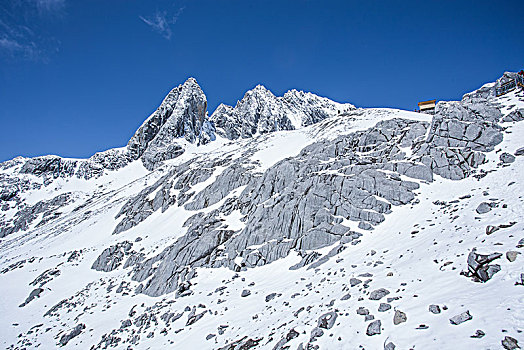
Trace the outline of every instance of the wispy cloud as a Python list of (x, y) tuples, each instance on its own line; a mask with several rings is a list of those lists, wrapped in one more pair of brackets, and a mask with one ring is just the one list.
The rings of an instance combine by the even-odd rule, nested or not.
[(39, 55), (37, 47), (34, 42), (23, 42), (4, 37), (5, 38), (0, 38), (0, 50), (6, 54), (12, 57), (22, 56), (24, 58), (31, 60), (37, 60)]
[(47, 62), (50, 54), (58, 50), (58, 41), (52, 36), (46, 33), (40, 24), (42, 19), (48, 20), (50, 16), (52, 17), (61, 16), (64, 12), (66, 0), (31, 0), (27, 1), (9, 0), (0, 2), (0, 56), (17, 60), (21, 59), (26, 60)]
[(35, 5), (37, 9), (40, 14), (56, 14), (63, 11), (65, 7), (65, 0), (33, 0)]
[(170, 40), (172, 36), (172, 29), (171, 27), (175, 24), (185, 8), (186, 7), (180, 7), (177, 11), (173, 13), (169, 13), (168, 11), (157, 11), (154, 15), (146, 17), (140, 16), (139, 17), (142, 21), (148, 25), (155, 31), (164, 37), (165, 39)]

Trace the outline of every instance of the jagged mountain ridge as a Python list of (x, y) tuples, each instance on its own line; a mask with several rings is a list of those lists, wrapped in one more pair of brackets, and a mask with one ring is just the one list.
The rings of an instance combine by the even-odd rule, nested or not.
[[(29, 159), (21, 157), (2, 163), (3, 169), (23, 163), (20, 173), (25, 173), (45, 176), (49, 182), (52, 178), (74, 176), (87, 179), (99, 176), (106, 170), (120, 169), (132, 161), (140, 159), (146, 168), (151, 170), (166, 160), (175, 158), (184, 152), (184, 140), (190, 143), (205, 144), (215, 139), (215, 124), (221, 136), (231, 139), (236, 139), (237, 129), (246, 130), (241, 137), (249, 137), (258, 134), (281, 130), (292, 130), (301, 126), (305, 126), (353, 109), (353, 105), (337, 103), (316, 95), (292, 90), (288, 92), (281, 98), (277, 98), (268, 90), (260, 85), (247, 92), (237, 105), (248, 111), (249, 118), (237, 118), (230, 124), (225, 114), (220, 112), (225, 109), (231, 109), (234, 115), (238, 116), (236, 109), (222, 104), (217, 108), (212, 117), (208, 118), (206, 97), (194, 78), (189, 78), (186, 82), (171, 90), (154, 113), (148, 117), (131, 138), (125, 148), (117, 148), (97, 153), (87, 160), (62, 158), (57, 156), (46, 156)], [(267, 104), (271, 104), (271, 113), (257, 113), (257, 107)], [(251, 96), (258, 96), (261, 91), (268, 99), (258, 101)], [(293, 123), (287, 117), (292, 114)]]
[(295, 90), (288, 91), (281, 97), (277, 97), (262, 85), (258, 85), (252, 90), (248, 91), (240, 101), (233, 107), (220, 104), (210, 118), (215, 125), (218, 133), (222, 136), (232, 140), (240, 138), (248, 138), (260, 134), (282, 130), (292, 130), (317, 123), (327, 118), (354, 110), (354, 106), (350, 104), (340, 104), (313, 94)]
[[(464, 208), (451, 204), (438, 204), (441, 215), (458, 212), (467, 217), (470, 204), (464, 188), (486, 184), (483, 179), (513, 177), (521, 187), (517, 170), (520, 159), (504, 152), (499, 166), (495, 146), (514, 152), (511, 130), (518, 139), (524, 104), (521, 96), (513, 92), (508, 100), (493, 97), (494, 84), (489, 84), (459, 101), (439, 103), (435, 117), (396, 110), (354, 109), (296, 130), (257, 132), (247, 139), (203, 141), (200, 147), (179, 154), (173, 161), (147, 169), (134, 160), (115, 170), (87, 179), (60, 175), (39, 187), (31, 187), (45, 172), (27, 173), (21, 160), (2, 164), (1, 177), (29, 182), (24, 191), (2, 197), (2, 233), (11, 230), (0, 243), (0, 260), (5, 290), (14, 277), (28, 282), (12, 284), (23, 290), (19, 308), (2, 306), (6, 313), (23, 321), (21, 338), (3, 343), (26, 347), (28, 342), (82, 347), (79, 342), (88, 342), (93, 348), (165, 346), (173, 341), (180, 347), (223, 348), (316, 348), (378, 347), (387, 338), (402, 347), (414, 344), (407, 335), (381, 317), (384, 327), (366, 316), (367, 328), (351, 320), (358, 305), (370, 306), (380, 296), (380, 286), (397, 298), (386, 303), (408, 312), (408, 320), (425, 320), (415, 311), (428, 306), (409, 301), (400, 280), (387, 276), (381, 264), (407, 279), (411, 278), (398, 255), (409, 256), (409, 239), (420, 245), (422, 239), (445, 236), (457, 219), (465, 229), (453, 228), (465, 243), (462, 252), (479, 243), (488, 254), (497, 247), (480, 241), (512, 243), (522, 223), (503, 228), (506, 236), (477, 237), (467, 233), (475, 227), (475, 220), (464, 221), (450, 216), (449, 227), (440, 219), (428, 227), (423, 220), (399, 228), (408, 238), (403, 252), (374, 241), (395, 242), (394, 228), (405, 213), (415, 220), (417, 214), (431, 221), (430, 212), (416, 209), (431, 204), (442, 188), (450, 187), (449, 196), (459, 196)], [(152, 142), (164, 155), (167, 143), (153, 141), (170, 117), (162, 114), (167, 108), (161, 108), (141, 126), (142, 155)], [(522, 260), (505, 264), (494, 278), (514, 295), (512, 283)], [(186, 130), (194, 134), (193, 142), (198, 143), (196, 123), (176, 123), (176, 117), (163, 135)], [(426, 283), (422, 298), (438, 298), (452, 307), (459, 306)], [(475, 325), (490, 314), (471, 300), (458, 302), (471, 306)], [(191, 106), (203, 106), (204, 100), (196, 88), (181, 101), (190, 101)], [(501, 343), (493, 330), (482, 340), (470, 340), (471, 345)], [(493, 225), (504, 210), (496, 208), (501, 201), (489, 196)], [(466, 279), (450, 270), (444, 276), (460, 289)], [(103, 327), (93, 320), (110, 307), (117, 318), (113, 321), (103, 318)], [(28, 332), (39, 321), (53, 327), (51, 333)], [(459, 334), (442, 327), (435, 335), (441, 343), (448, 344), (442, 335)], [(5, 325), (6, 339), (13, 339), (18, 326)], [(459, 265), (465, 257), (451, 253), (445, 258)], [(242, 303), (262, 297), (259, 309)], [(345, 339), (343, 343), (324, 334), (331, 331)], [(380, 304), (385, 316), (397, 312)], [(347, 275), (368, 280), (348, 283)], [(174, 93), (168, 104), (177, 105), (179, 98)], [(439, 257), (446, 254), (444, 249), (427, 255)], [(86, 279), (72, 278), (81, 270)], [(314, 289), (328, 300), (316, 299)], [(490, 280), (484, 290), (496, 288)], [(428, 347), (422, 338), (415, 343)], [(377, 260), (367, 263), (378, 251)], [(519, 328), (518, 313), (513, 325)], [(238, 309), (244, 307), (247, 320)], [(451, 236), (444, 244), (457, 241)], [(217, 332), (210, 323), (219, 323)], [(498, 83), (512, 76), (507, 73)], [(265, 272), (275, 270), (282, 276)]]

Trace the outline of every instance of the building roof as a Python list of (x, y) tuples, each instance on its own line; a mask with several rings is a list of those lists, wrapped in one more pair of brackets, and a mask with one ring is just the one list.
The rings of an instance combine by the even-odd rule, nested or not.
[(437, 100), (431, 100), (427, 101), (423, 101), (418, 103), (419, 108), (421, 106), (431, 105), (435, 105), (436, 101)]

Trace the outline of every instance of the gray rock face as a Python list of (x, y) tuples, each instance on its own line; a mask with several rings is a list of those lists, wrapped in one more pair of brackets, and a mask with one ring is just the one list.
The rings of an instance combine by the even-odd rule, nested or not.
[(272, 293), (268, 294), (265, 298), (265, 301), (268, 302), (272, 300), (276, 297), (280, 296), (279, 295), (278, 293)]
[(516, 122), (524, 120), (524, 110), (522, 109), (516, 109), (501, 119), (502, 122)]
[(485, 333), (483, 331), (478, 329), (479, 330), (476, 330), (474, 335), (470, 336), (472, 338), (481, 338), (485, 336)]
[(63, 193), (49, 200), (43, 200), (31, 206), (20, 205), (19, 209), (12, 219), (3, 221), (0, 222), (0, 238), (7, 236), (7, 235), (21, 231), (28, 230), (30, 225), (42, 214), (42, 219), (35, 226), (39, 227), (60, 217), (60, 215), (57, 210), (71, 202), (71, 193)]
[[(232, 161), (225, 160), (221, 165), (226, 167), (213, 183), (189, 199), (179, 199), (179, 205), (184, 204), (185, 210), (200, 210), (219, 202), (240, 185), (245, 187), (238, 197), (228, 199), (221, 207), (206, 214), (197, 214), (185, 225), (193, 227), (195, 222), (201, 222), (207, 229), (189, 229), (186, 235), (162, 253), (136, 266), (134, 279), (141, 282), (154, 275), (140, 291), (150, 295), (157, 295), (177, 289), (182, 272), (197, 266), (226, 267), (237, 270), (264, 265), (288, 255), (290, 251), (314, 250), (340, 242), (328, 255), (320, 257), (316, 252), (300, 253), (303, 260), (290, 268), (296, 269), (306, 266), (315, 268), (340, 252), (346, 243), (357, 244), (360, 234), (341, 224), (341, 217), (356, 222), (362, 228), (370, 229), (382, 222), (392, 206), (410, 203), (414, 198), (413, 191), (420, 187), (417, 183), (399, 179), (401, 175), (430, 182), (434, 173), (453, 179), (461, 179), (469, 174), (471, 168), (483, 163), (483, 152), (490, 150), (499, 142), (500, 131), (495, 123), (499, 117), (497, 109), (463, 102), (442, 107), (441, 113), (436, 115), (428, 134), (428, 123), (399, 119), (383, 120), (372, 128), (339, 137), (333, 140), (317, 142), (303, 149), (297, 157), (282, 160), (257, 177), (253, 176), (242, 158)], [(124, 229), (154, 212), (153, 204), (144, 200), (154, 191), (158, 191), (159, 184), (128, 203), (125, 211), (126, 218), (119, 225)], [(226, 216), (236, 209), (240, 211), (245, 227), (238, 232), (229, 232), (226, 225), (221, 226), (219, 216)], [(253, 104), (272, 96), (259, 87), (241, 105)], [(165, 184), (180, 183), (180, 170), (159, 181)], [(399, 147), (410, 147), (413, 154), (408, 160)], [(252, 132), (238, 131), (239, 138), (258, 132), (254, 128)], [(202, 248), (196, 246), (196, 238), (204, 243)], [(157, 268), (150, 268), (155, 261), (162, 261)]]
[(122, 263), (125, 255), (128, 255), (132, 247), (133, 243), (125, 241), (112, 246), (105, 249), (103, 251), (93, 264), (91, 268), (98, 271), (102, 271), (107, 272), (112, 271), (119, 267)]
[(183, 148), (176, 143), (176, 139), (182, 138), (191, 143), (205, 144), (214, 138), (213, 128), (206, 119), (207, 99), (194, 78), (189, 78), (185, 83), (172, 90), (157, 109), (142, 125), (128, 143), (127, 147), (132, 158), (136, 159), (141, 158), (145, 168), (152, 169), (163, 161), (177, 157), (184, 152)]
[(18, 306), (20, 307), (24, 307), (36, 298), (39, 298), (41, 293), (45, 290), (41, 288), (37, 288), (32, 291), (23, 303)]
[(289, 349), (289, 347), (284, 345), (286, 344), (286, 343), (295, 338), (299, 336), (299, 333), (293, 329), (291, 329), (284, 338), (281, 339), (273, 348), (273, 350), (280, 350)]
[(68, 333), (63, 335), (60, 339), (59, 343), (61, 346), (65, 346), (72, 339), (81, 334), (82, 331), (86, 328), (85, 324), (81, 323), (80, 323)]
[(473, 251), (469, 253), (467, 262), (468, 264), (468, 269), (467, 276), (473, 277), (473, 280), (479, 282), (485, 282), (492, 278), (494, 274), (501, 270), (500, 266), (496, 264), (492, 265), (488, 265), (493, 261), (501, 257), (503, 255), (500, 253), (495, 253), (487, 255), (477, 254), (474, 249)]
[(469, 310), (450, 318), (450, 323), (453, 325), (458, 325), (472, 319), (473, 317), (470, 315)]
[(196, 312), (197, 309), (194, 306), (193, 308), (188, 316), (188, 319), (186, 323), (186, 326), (189, 326), (195, 323), (203, 317), (207, 312), (205, 310), (199, 313)]
[(486, 99), (480, 97), (478, 91), (476, 95), (465, 95), (461, 102), (439, 102), (436, 108), (436, 113), (433, 119), (429, 134), (425, 142), (415, 152), (421, 156), (420, 161), (431, 169), (434, 173), (446, 178), (457, 180), (467, 177), (471, 172), (471, 170), (484, 162), (485, 157), (483, 153), (494, 149), (495, 145), (499, 144), (502, 140), (501, 128), (497, 123), (501, 116), (501, 112)]
[(379, 320), (375, 320), (369, 324), (367, 328), (366, 333), (368, 336), (372, 336), (374, 335), (381, 334), (381, 321)]
[(324, 331), (318, 327), (316, 327), (312, 329), (310, 336), (310, 342), (313, 342), (318, 338), (324, 335)]
[(229, 344), (224, 347), (219, 348), (218, 350), (248, 350), (253, 348), (257, 346), (263, 339), (264, 338), (257, 338), (253, 339), (246, 336), (242, 338)]

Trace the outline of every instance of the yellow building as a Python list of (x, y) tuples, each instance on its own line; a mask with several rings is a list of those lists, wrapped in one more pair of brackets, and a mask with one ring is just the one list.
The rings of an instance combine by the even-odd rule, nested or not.
[(426, 101), (420, 102), (418, 104), (419, 108), (419, 112), (424, 113), (430, 114), (434, 114), (435, 112), (436, 100), (428, 100), (430, 101)]

